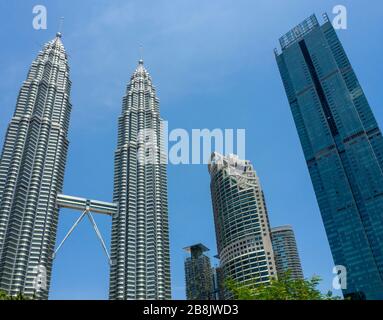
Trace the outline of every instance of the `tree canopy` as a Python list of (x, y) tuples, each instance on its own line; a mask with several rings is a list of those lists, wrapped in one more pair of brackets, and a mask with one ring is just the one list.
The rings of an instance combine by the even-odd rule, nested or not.
[(15, 296), (8, 295), (6, 292), (0, 290), (0, 300), (31, 300), (28, 297), (21, 293), (20, 293)]
[(322, 279), (316, 275), (309, 279), (293, 279), (288, 271), (276, 279), (275, 278), (271, 279), (270, 283), (264, 284), (251, 284), (255, 282), (250, 281), (244, 284), (240, 284), (231, 279), (228, 279), (225, 284), (226, 289), (233, 294), (233, 298), (236, 300), (339, 300), (339, 297), (333, 297), (332, 293), (322, 294), (317, 288), (321, 280)]

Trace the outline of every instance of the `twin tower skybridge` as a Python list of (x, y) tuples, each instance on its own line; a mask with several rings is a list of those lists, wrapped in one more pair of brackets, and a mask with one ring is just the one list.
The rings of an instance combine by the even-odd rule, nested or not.
[(93, 200), (77, 197), (60, 194), (57, 197), (57, 204), (58, 208), (66, 208), (75, 210), (82, 211), (82, 213), (69, 230), (61, 242), (56, 249), (53, 255), (53, 260), (60, 249), (71, 234), (84, 217), (87, 216), (91, 223), (101, 243), (102, 247), (110, 265), (114, 264), (113, 263), (106, 247), (105, 242), (91, 212), (95, 213), (107, 215), (112, 216), (118, 213), (118, 206), (116, 203), (112, 203), (95, 200)]

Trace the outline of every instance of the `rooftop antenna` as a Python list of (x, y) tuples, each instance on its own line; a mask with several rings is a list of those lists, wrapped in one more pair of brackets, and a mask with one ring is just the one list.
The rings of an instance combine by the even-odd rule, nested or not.
[(62, 31), (64, 22), (64, 17), (60, 17), (58, 29), (58, 31), (56, 35), (59, 37), (63, 36), (62, 35)]
[(139, 47), (140, 55), (140, 61), (139, 59), (140, 63), (143, 63), (143, 46), (141, 43)]

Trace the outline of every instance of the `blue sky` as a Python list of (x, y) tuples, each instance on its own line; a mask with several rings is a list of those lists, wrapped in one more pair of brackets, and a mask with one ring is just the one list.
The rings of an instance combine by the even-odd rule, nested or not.
[[(310, 14), (327, 12), (332, 17), (332, 8), (340, 3), (348, 8), (348, 29), (338, 33), (369, 100), (379, 124), (383, 124), (381, 77), (383, 73), (381, 59), (383, 45), (381, 41), (383, 4), (379, 1), (356, 1), (250, 0), (228, 1), (224, 0), (130, 1), (123, 0), (41, 1), (1, 1), (0, 6), (2, 17), (0, 32), (0, 143), (3, 144), (6, 128), (14, 110), (17, 94), (32, 61), (43, 44), (54, 37), (61, 16), (65, 17), (63, 42), (70, 56), (73, 108), (69, 135), (70, 145), (63, 193), (108, 201), (112, 199), (113, 159), (117, 134), (117, 118), (121, 111), (121, 101), (128, 81), (137, 64), (142, 43), (145, 65), (151, 74), (161, 102), (161, 116), (169, 122), (169, 128), (199, 129), (230, 128), (246, 128), (246, 157), (251, 160), (260, 177), (266, 197), (271, 225), (292, 224), (295, 231), (305, 276), (320, 275), (323, 279), (321, 290), (331, 289), (333, 262), (308, 172), (273, 54), (279, 37)], [(203, 165), (170, 165), (168, 169), (172, 288), (173, 299), (185, 298), (183, 261), (186, 255), (181, 248), (201, 241), (210, 248), (212, 258), (216, 253), (216, 246), (207, 167)], [(64, 246), (54, 262), (50, 299), (106, 299), (108, 295), (108, 264), (90, 223), (85, 219)], [(32, 7), (38, 4), (46, 5), (48, 12), (48, 29), (36, 31), (32, 27)], [(61, 210), (57, 240), (61, 240), (80, 213), (69, 210)], [(108, 245), (110, 241), (110, 218), (95, 216)]]

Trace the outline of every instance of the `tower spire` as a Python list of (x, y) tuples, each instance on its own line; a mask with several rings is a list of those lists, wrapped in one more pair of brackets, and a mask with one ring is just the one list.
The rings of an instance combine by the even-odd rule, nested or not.
[(58, 32), (56, 33), (56, 37), (57, 37), (61, 38), (62, 36), (62, 32), (64, 21), (64, 17), (60, 17), (59, 21)]
[(140, 51), (140, 55), (139, 64), (143, 64), (143, 46), (141, 43), (139, 47)]
[[(118, 207), (118, 212), (112, 218), (111, 259), (116, 263), (111, 264), (109, 296), (111, 300), (124, 299), (154, 299), (159, 300), (171, 298), (169, 247), (166, 161), (163, 157), (165, 153), (163, 141), (163, 123), (160, 117), (159, 102), (150, 77), (143, 65), (144, 60), (140, 59), (139, 64), (132, 76), (126, 94), (123, 99), (122, 113), (119, 119), (117, 149), (115, 155), (115, 165), (114, 202)], [(133, 157), (133, 153), (138, 155)]]

